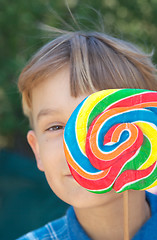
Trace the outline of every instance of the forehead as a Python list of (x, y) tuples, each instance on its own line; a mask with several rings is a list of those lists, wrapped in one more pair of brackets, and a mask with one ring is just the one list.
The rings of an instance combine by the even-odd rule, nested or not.
[(73, 97), (71, 96), (70, 83), (70, 74), (69, 67), (67, 66), (59, 70), (54, 74), (35, 87), (32, 91), (32, 110), (33, 120), (37, 121), (40, 115), (44, 116), (50, 114), (62, 115), (70, 117), (70, 116), (72, 112), (76, 107), (87, 95), (82, 95), (78, 97)]
[(38, 84), (32, 91), (32, 109), (34, 113), (36, 113), (41, 109), (47, 107), (45, 106), (57, 105), (55, 104), (60, 105), (61, 101), (62, 103), (62, 98), (68, 99), (68, 97), (70, 94), (70, 84), (69, 73), (69, 69), (68, 67), (64, 67), (56, 72), (46, 79), (42, 79), (44, 80)]

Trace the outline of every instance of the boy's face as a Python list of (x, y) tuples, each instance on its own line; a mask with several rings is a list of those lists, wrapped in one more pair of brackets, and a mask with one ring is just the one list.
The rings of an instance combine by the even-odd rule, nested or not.
[(82, 95), (76, 98), (72, 97), (70, 93), (70, 84), (69, 69), (68, 67), (64, 67), (51, 77), (45, 80), (32, 90), (32, 111), (34, 127), (34, 131), (29, 131), (27, 137), (29, 143), (33, 150), (36, 157), (38, 168), (45, 173), (48, 182), (51, 188), (59, 198), (68, 203), (74, 206), (79, 207), (89, 207), (99, 205), (106, 203), (112, 199), (121, 195), (113, 192), (102, 194), (97, 194), (91, 193), (86, 190), (79, 185), (73, 178), (68, 167), (65, 157), (63, 147), (63, 134), (64, 128), (70, 116), (76, 107), (87, 95)]

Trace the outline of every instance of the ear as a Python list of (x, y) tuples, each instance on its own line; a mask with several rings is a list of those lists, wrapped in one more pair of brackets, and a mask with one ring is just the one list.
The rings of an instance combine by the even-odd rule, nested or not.
[(40, 159), (39, 148), (39, 147), (38, 143), (37, 138), (34, 131), (32, 130), (30, 130), (27, 134), (27, 140), (34, 153), (36, 160), (38, 169), (42, 171), (44, 171), (43, 165)]

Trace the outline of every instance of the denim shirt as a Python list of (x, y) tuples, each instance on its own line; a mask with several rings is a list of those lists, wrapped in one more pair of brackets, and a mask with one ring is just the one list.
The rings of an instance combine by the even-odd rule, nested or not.
[[(74, 210), (71, 206), (67, 212), (65, 216), (59, 219), (49, 223), (41, 228), (38, 229), (29, 233), (18, 239), (19, 240), (72, 240), (90, 240), (90, 239), (85, 232), (77, 220)], [(142, 227), (136, 234), (133, 238), (132, 240), (153, 240), (157, 239), (157, 196), (150, 193), (146, 192), (146, 198), (150, 206), (151, 210), (151, 217)]]

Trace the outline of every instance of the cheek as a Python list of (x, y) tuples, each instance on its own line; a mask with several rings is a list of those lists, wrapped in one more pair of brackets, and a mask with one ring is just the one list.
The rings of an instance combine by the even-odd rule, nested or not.
[(54, 165), (56, 170), (64, 161), (66, 161), (65, 159), (63, 147), (63, 139), (62, 135), (59, 136), (55, 138), (55, 139), (48, 135), (42, 139), (41, 140), (39, 144), (39, 148), (40, 156), (42, 162), (44, 166), (44, 167), (52, 169), (53, 168), (54, 170)]

